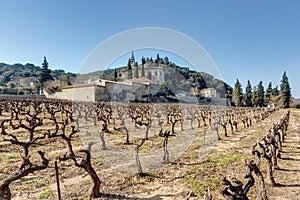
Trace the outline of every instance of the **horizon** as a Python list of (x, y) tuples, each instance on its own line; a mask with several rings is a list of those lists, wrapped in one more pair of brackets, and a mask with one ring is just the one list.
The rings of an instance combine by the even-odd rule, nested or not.
[[(117, 1), (119, 6), (115, 6), (116, 1), (95, 1), (91, 3), (64, 1), (39, 2), (32, 0), (25, 2), (16, 0), (0, 2), (2, 10), (0, 15), (3, 20), (0, 23), (2, 30), (0, 57), (0, 62), (9, 64), (20, 63), (31, 63), (37, 66), (41, 65), (44, 56), (46, 56), (51, 69), (62, 69), (68, 72), (77, 73), (93, 49), (112, 36), (124, 31), (142, 27), (163, 27), (178, 31), (190, 37), (203, 47), (212, 59), (221, 75), (222, 80), (233, 87), (237, 77), (241, 83), (244, 92), (248, 78), (254, 87), (262, 79), (265, 89), (270, 81), (273, 87), (279, 86), (284, 71), (287, 72), (292, 92), (292, 97), (300, 98), (300, 81), (298, 77), (298, 67), (300, 63), (298, 56), (300, 52), (300, 15), (298, 11), (300, 7), (300, 2), (289, 2), (257, 1), (249, 2), (229, 1), (225, 2), (219, 1), (212, 3), (208, 1), (197, 1), (174, 3), (170, 1), (162, 2), (152, 0), (153, 6), (142, 6), (138, 1), (124, 2)], [(179, 66), (189, 64), (179, 54), (178, 58), (168, 58)], [(117, 65), (123, 59), (116, 59), (111, 61)], [(155, 14), (143, 15), (153, 12), (154, 5), (155, 9)], [(164, 58), (164, 53), (157, 52)], [(129, 56), (132, 49), (128, 49)]]

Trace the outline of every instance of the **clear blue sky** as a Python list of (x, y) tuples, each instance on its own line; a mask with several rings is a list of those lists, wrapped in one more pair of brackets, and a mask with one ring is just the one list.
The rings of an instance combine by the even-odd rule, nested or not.
[(295, 0), (284, 1), (264, 0), (251, 1), (241, 0), (216, 1), (214, 0), (182, 1), (178, 3), (174, 1), (124, 1), (120, 0), (94, 1), (70, 1), (53, 0), (49, 1), (31, 0), (0, 0), (0, 6), (1, 10), (0, 15), (0, 62), (11, 63), (32, 63), (39, 66), (46, 55), (51, 68), (61, 68), (67, 71), (77, 72), (89, 53), (100, 43), (114, 34), (134, 28), (147, 27), (158, 27), (169, 28), (185, 34), (192, 38), (205, 48), (217, 66), (225, 82), (233, 85), (238, 77), (244, 88), (248, 78), (254, 86), (262, 79), (266, 88), (269, 81), (272, 81), (274, 86), (279, 84), (284, 70), (286, 70), (292, 89), (293, 96), (300, 97), (300, 80), (299, 76), (300, 68), (300, 2)]

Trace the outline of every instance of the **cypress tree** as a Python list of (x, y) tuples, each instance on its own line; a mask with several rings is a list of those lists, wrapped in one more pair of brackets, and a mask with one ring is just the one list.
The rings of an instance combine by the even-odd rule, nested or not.
[(250, 81), (251, 80), (248, 80), (245, 93), (245, 103), (247, 107), (251, 107), (253, 106), (252, 101), (252, 87)]
[(141, 77), (145, 77), (145, 72), (144, 65), (146, 62), (145, 58), (143, 56), (142, 58), (142, 66), (141, 73)]
[(268, 86), (265, 93), (265, 101), (264, 99), (265, 105), (269, 103), (271, 99), (272, 91), (272, 83), (271, 81), (268, 85)]
[(278, 89), (278, 86), (277, 86), (273, 88), (272, 91), (271, 95), (274, 96), (279, 96), (279, 92), (280, 93)]
[(127, 79), (132, 79), (133, 77), (132, 69), (130, 59), (128, 60), (127, 69)]
[(256, 107), (257, 105), (258, 107), (258, 92), (256, 86), (254, 86), (252, 94), (252, 105)]
[(118, 75), (117, 74), (117, 70), (115, 68), (114, 73), (114, 81), (117, 81)]
[(264, 90), (263, 83), (264, 82), (260, 81), (257, 87), (257, 104), (259, 107), (263, 107), (264, 105), (264, 98), (265, 94)]
[(284, 71), (284, 73), (282, 77), (280, 88), (280, 97), (281, 103), (283, 108), (289, 108), (290, 106), (291, 93), (291, 89), (289, 84), (287, 74), (286, 76), (286, 71)]
[(243, 97), (243, 93), (241, 85), (238, 79), (237, 80), (234, 87), (233, 93), (232, 100), (236, 107), (238, 107), (242, 106)]

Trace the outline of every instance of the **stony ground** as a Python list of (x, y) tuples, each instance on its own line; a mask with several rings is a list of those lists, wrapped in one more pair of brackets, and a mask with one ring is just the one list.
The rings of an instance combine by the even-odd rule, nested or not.
[[(220, 194), (220, 182), (224, 176), (230, 177), (233, 173), (238, 179), (242, 180), (245, 173), (245, 169), (243, 164), (245, 159), (253, 159), (251, 152), (251, 146), (257, 139), (265, 135), (267, 131), (272, 125), (273, 122), (277, 122), (287, 110), (280, 110), (261, 122), (255, 123), (252, 127), (246, 128), (239, 126), (239, 131), (233, 134), (229, 133), (229, 137), (225, 138), (221, 133), (222, 140), (218, 141), (214, 146), (205, 145), (203, 141), (205, 129), (203, 128), (195, 134), (194, 141), (184, 153), (177, 158), (171, 159), (172, 163), (161, 165), (157, 165), (157, 169), (149, 171), (145, 177), (139, 177), (131, 172), (128, 173), (123, 170), (118, 169), (109, 162), (109, 157), (94, 156), (92, 161), (102, 182), (101, 190), (105, 197), (99, 199), (128, 199), (161, 200), (186, 199), (190, 193), (190, 199), (203, 199), (206, 189), (210, 189), (214, 199), (224, 199)], [(275, 170), (274, 177), (279, 186), (273, 187), (267, 186), (269, 199), (300, 199), (300, 110), (292, 110), (288, 131), (288, 135), (283, 147), (282, 159), (278, 160), (279, 169)], [(56, 194), (56, 188), (54, 164), (51, 160), (50, 166), (47, 170), (29, 176), (13, 183), (11, 188), (14, 200), (35, 199), (57, 199)], [(59, 163), (62, 199), (89, 199), (88, 194), (91, 185), (91, 181), (84, 171), (73, 166), (72, 162)], [(17, 151), (11, 149), (11, 154), (1, 152), (0, 169), (1, 167), (0, 176), (13, 172), (18, 167), (8, 167), (14, 162), (13, 166), (17, 166), (18, 156)], [(60, 143), (58, 141), (55, 148), (48, 152), (48, 156), (55, 157), (56, 153), (63, 150)], [(256, 189), (255, 185), (250, 191), (250, 199), (255, 199)], [(161, 149), (148, 146), (141, 151), (157, 150)], [(161, 145), (161, 141), (156, 141), (155, 137), (149, 139), (155, 144)], [(265, 162), (263, 161), (261, 167), (263, 175), (265, 174)], [(157, 162), (157, 160), (146, 159), (148, 163)], [(111, 136), (112, 141), (122, 146), (120, 142), (113, 140), (114, 136)], [(214, 141), (214, 138), (206, 138), (206, 142)], [(172, 139), (171, 144), (176, 144), (175, 139)], [(81, 139), (77, 138), (78, 147)], [(81, 134), (88, 130), (83, 128)], [(132, 147), (123, 147), (133, 149), (133, 144)], [(180, 130), (178, 126), (177, 131)]]

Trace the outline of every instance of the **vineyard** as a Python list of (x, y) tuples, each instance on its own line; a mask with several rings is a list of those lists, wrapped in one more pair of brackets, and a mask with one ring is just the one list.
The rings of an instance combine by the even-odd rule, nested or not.
[[(16, 98), (2, 97), (0, 101), (0, 199), (58, 199), (58, 187), (62, 199), (221, 199), (300, 199), (299, 166), (300, 155), (299, 136), (299, 125), (296, 123), (300, 116), (300, 112), (296, 110), (257, 108), (239, 108), (203, 105), (178, 104), (124, 103), (98, 103), (74, 102), (61, 100)], [(59, 182), (56, 178), (55, 166), (57, 162)]]

